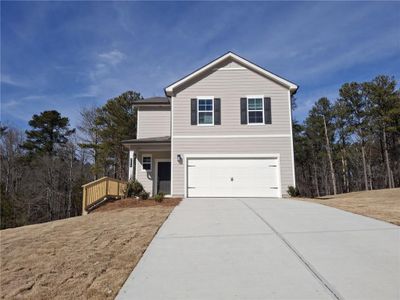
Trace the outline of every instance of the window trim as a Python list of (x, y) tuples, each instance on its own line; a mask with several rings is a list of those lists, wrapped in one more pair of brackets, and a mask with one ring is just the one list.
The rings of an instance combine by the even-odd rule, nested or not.
[[(214, 116), (215, 106), (214, 96), (198, 96), (197, 99), (197, 126), (214, 126)], [(208, 124), (200, 124), (200, 120), (199, 116), (200, 116), (199, 104), (199, 100), (212, 100), (212, 123)], [(209, 111), (201, 111), (204, 112), (211, 112)]]
[[(142, 171), (150, 172), (152, 171), (153, 163), (152, 154), (142, 154), (141, 159)], [(144, 169), (144, 163), (143, 161), (145, 157), (148, 158), (149, 156), (150, 160), (150, 169)]]
[[(247, 99), (247, 125), (253, 125), (251, 126), (258, 125), (265, 125), (265, 114), (264, 99), (264, 95), (250, 95), (246, 97)], [(255, 123), (251, 123), (250, 121), (249, 114), (250, 110), (249, 109), (249, 99), (261, 99), (262, 105), (262, 110), (261, 108), (262, 114), (262, 122)], [(261, 111), (259, 110), (251, 110), (254, 111)]]

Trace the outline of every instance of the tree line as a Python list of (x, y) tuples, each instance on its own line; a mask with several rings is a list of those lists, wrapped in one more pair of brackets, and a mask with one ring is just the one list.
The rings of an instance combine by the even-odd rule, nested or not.
[(24, 132), (19, 129), (2, 125), (0, 129), (1, 180), (0, 184), (1, 202), (1, 229), (49, 221), (81, 215), (82, 185), (103, 176), (108, 176), (120, 179), (127, 179), (127, 169), (128, 151), (121, 145), (122, 140), (136, 137), (136, 113), (133, 107), (133, 102), (142, 98), (139, 93), (128, 91), (119, 96), (109, 100), (102, 106), (81, 109), (81, 121), (77, 129), (71, 128), (69, 118), (62, 116), (57, 110), (45, 111), (34, 115), (29, 122), (29, 129)]
[(293, 127), (297, 191), (303, 196), (314, 197), (356, 191), (400, 187), (400, 92), (394, 77), (381, 75), (368, 82), (353, 82), (343, 84), (339, 90), (339, 97), (334, 102), (325, 97), (316, 101), (302, 124), (295, 121)]

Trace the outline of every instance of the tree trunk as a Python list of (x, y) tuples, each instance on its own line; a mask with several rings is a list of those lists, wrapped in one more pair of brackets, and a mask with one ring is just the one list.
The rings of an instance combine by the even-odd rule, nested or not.
[(343, 148), (341, 152), (342, 171), (342, 172), (344, 188), (344, 192), (349, 192), (349, 186), (350, 186), (348, 174), (347, 169), (348, 169), (347, 167), (346, 150)]
[(361, 145), (362, 154), (363, 170), (364, 176), (364, 180), (365, 190), (368, 191), (368, 183), (367, 170), (365, 154), (365, 146), (363, 140), (362, 142), (362, 147)]
[(72, 188), (73, 190), (72, 181), (73, 183), (72, 176), (73, 165), (74, 155), (74, 150), (72, 146), (71, 147), (70, 165), (69, 168), (69, 185), (68, 196), (67, 211), (67, 215), (68, 219), (71, 215), (72, 199)]
[(385, 129), (383, 129), (383, 141), (384, 155), (386, 168), (387, 172), (388, 184), (389, 188), (393, 188), (392, 174), (391, 172), (389, 159), (387, 146), (386, 135)]
[[(301, 168), (302, 176), (303, 180), (304, 179), (308, 178), (306, 174), (306, 170), (303, 165)], [(304, 194), (303, 190), (300, 190), (300, 189), (303, 184), (300, 184), (299, 187), (300, 187), (299, 190), (301, 195), (305, 195)], [(300, 179), (298, 178), (296, 178), (296, 182), (300, 181)], [(297, 174), (299, 174), (298, 170), (296, 173)]]
[(317, 170), (315, 162), (313, 163), (314, 177), (314, 182), (316, 190), (317, 196), (318, 197), (320, 197), (320, 193), (318, 183)]
[(325, 135), (326, 139), (326, 146), (328, 157), (330, 167), (330, 171), (332, 180), (333, 190), (334, 195), (338, 194), (337, 193), (336, 186), (336, 181), (334, 169), (333, 164), (331, 151), (327, 128), (325, 116), (322, 116), (323, 118)]
[(370, 190), (373, 190), (373, 178), (371, 166), (371, 159), (372, 155), (371, 152), (372, 150), (370, 146), (369, 151), (369, 155), (367, 161), (367, 169), (368, 173), (369, 181)]
[(324, 195), (326, 195), (330, 194), (330, 190), (328, 180), (327, 168), (326, 161), (324, 158), (324, 162), (323, 166), (324, 172), (323, 176), (324, 180)]

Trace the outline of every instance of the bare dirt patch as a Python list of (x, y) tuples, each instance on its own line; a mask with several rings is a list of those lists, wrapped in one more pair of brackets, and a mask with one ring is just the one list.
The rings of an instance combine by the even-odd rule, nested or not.
[(0, 286), (2, 299), (113, 299), (140, 258), (160, 226), (172, 211), (174, 205), (168, 201), (163, 204), (144, 207), (118, 207), (118, 209), (100, 213), (94, 213), (80, 217), (0, 231), (1, 239), (1, 273)]
[(392, 223), (400, 226), (400, 188), (396, 188), (394, 189), (389, 189), (357, 192), (355, 192), (333, 196), (328, 196), (320, 198), (310, 199), (300, 199), (307, 201), (314, 202), (341, 209), (347, 211), (366, 216)]

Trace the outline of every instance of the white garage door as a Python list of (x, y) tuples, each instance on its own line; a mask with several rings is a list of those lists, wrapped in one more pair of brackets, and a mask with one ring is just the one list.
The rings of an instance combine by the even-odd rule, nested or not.
[(279, 162), (277, 158), (189, 158), (187, 162), (187, 193), (188, 197), (279, 197), (278, 178), (279, 174)]

